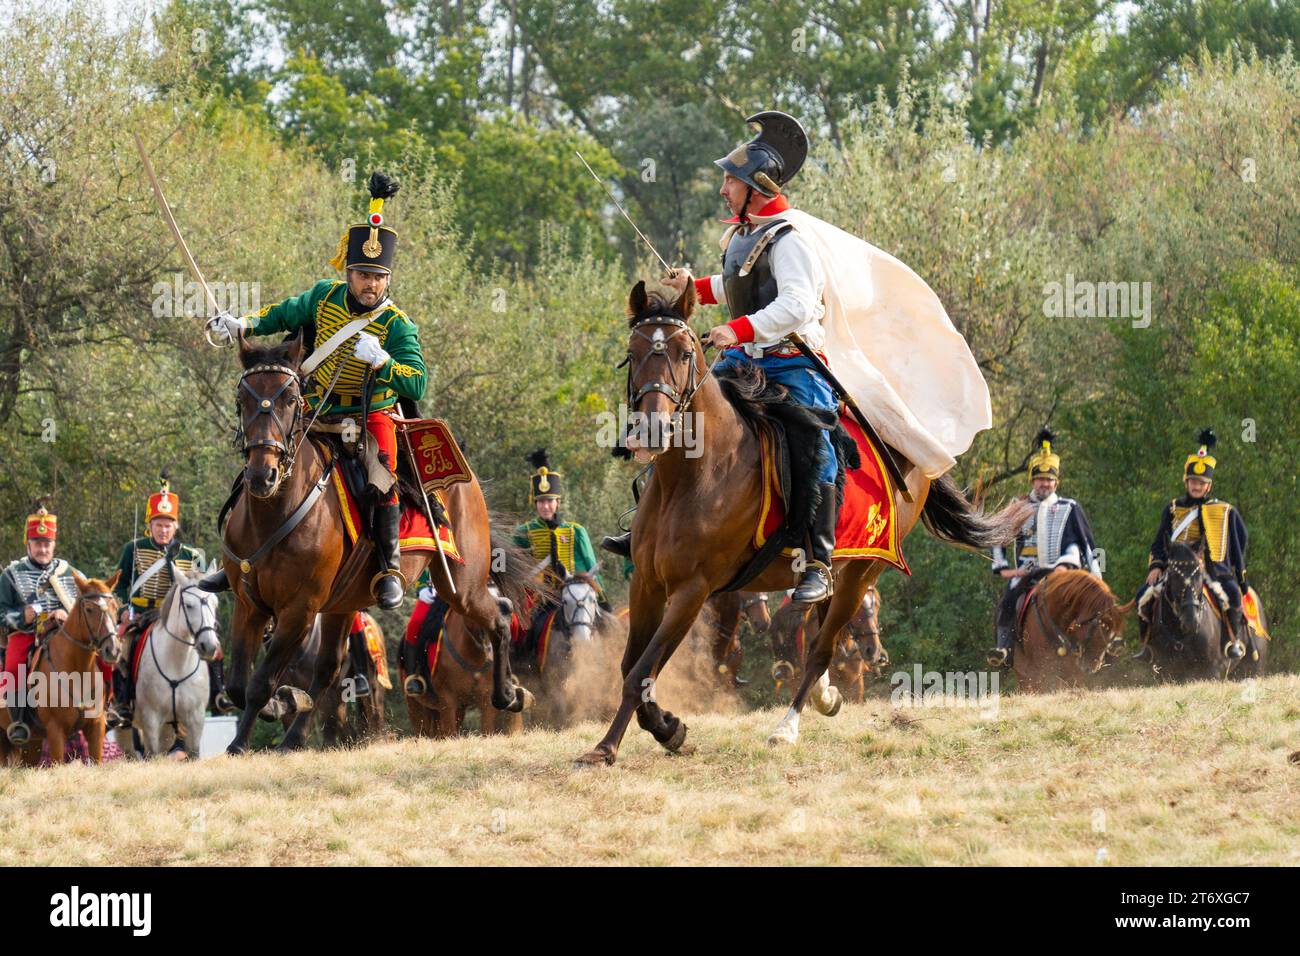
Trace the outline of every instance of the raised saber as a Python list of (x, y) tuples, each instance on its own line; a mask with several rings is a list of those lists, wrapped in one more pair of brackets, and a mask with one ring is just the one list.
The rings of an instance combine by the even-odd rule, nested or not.
[(663, 258), (657, 251), (649, 239), (645, 236), (613, 194), (606, 183), (597, 175), (579, 151), (575, 149), (575, 153), (591, 175), (602, 187), (609, 198), (641, 239), (660, 262), (668, 273), (672, 274), (676, 272)]
[(192, 278), (197, 282), (202, 289), (212, 317), (205, 326), (204, 336), (210, 345), (219, 348), (231, 343), (214, 341), (211, 336), (215, 319), (223, 310), (219, 307), (211, 290), (189, 249), (180, 231), (165, 197), (146, 150), (138, 132), (133, 131), (133, 136), (147, 176), (164, 219), (175, 240)]
[(798, 333), (791, 333), (788, 337), (805, 358), (811, 362), (852, 414), (869, 439), (875, 443), (887, 470), (906, 501), (911, 502), (915, 500), (908, 487), (902, 471), (891, 451), (862, 412), (855, 401), (813, 349), (806, 343)]

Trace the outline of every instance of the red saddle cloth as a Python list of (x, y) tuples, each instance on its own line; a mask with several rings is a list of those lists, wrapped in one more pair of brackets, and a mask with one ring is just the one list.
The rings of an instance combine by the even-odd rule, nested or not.
[(138, 671), (143, 652), (155, 624), (151, 623), (137, 637), (131, 663), (131, 673), (132, 683), (135, 684), (138, 680)]
[[(842, 414), (839, 421), (857, 445), (862, 463), (860, 469), (846, 469), (844, 501), (837, 517), (834, 559), (880, 559), (910, 575), (910, 571), (902, 554), (895, 506), (894, 489), (880, 454), (855, 420)], [(784, 518), (784, 504), (780, 494), (779, 482), (772, 441), (762, 433), (763, 499), (753, 547), (759, 548), (780, 526)]]
[[(437, 549), (429, 522), (422, 509), (403, 507), (399, 525), (399, 542), (402, 551), (433, 551)], [(360, 534), (361, 522), (359, 509), (345, 482), (339, 469), (335, 468), (332, 473), (332, 480), (340, 501), (345, 503), (344, 521), (350, 543), (355, 544)], [(465, 562), (457, 549), (452, 528), (441, 526), (438, 530), (438, 538), (449, 561)], [(441, 491), (436, 491), (431, 497), (436, 497), (447, 508)]]

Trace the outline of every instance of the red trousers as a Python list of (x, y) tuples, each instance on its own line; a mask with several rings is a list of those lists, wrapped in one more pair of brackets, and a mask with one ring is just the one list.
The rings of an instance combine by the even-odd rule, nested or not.
[[(366, 429), (374, 440), (382, 459), (386, 459), (390, 472), (396, 473), (397, 461), (397, 449), (396, 426), (389, 409), (372, 412), (366, 418)], [(395, 503), (399, 497), (395, 486), (386, 503)]]
[(411, 644), (417, 644), (419, 633), (432, 605), (422, 600), (417, 600), (405, 631), (404, 641)]
[[(5, 656), (3, 670), (12, 676), (16, 683), (18, 676), (19, 665), (25, 665), (28, 653), (35, 640), (34, 632), (15, 632), (10, 635)], [(112, 667), (104, 662), (101, 657), (98, 661), (99, 669), (103, 675), (106, 688), (112, 688)]]

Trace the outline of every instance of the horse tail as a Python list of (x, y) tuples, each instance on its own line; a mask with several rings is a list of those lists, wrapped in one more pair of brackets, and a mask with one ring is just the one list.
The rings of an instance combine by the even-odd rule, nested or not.
[(1034, 506), (1023, 499), (1015, 500), (995, 514), (988, 514), (972, 504), (950, 476), (945, 475), (931, 482), (922, 515), (922, 521), (931, 534), (943, 541), (972, 550), (981, 552), (1010, 541), (1032, 512)]
[(508, 516), (494, 512), (489, 514), (490, 532), (490, 578), (503, 598), (509, 600), (516, 612), (522, 612), (530, 593), (538, 599), (544, 600), (554, 598), (553, 589), (541, 580), (536, 572), (536, 562), (530, 551), (516, 544), (513, 539), (515, 523)]

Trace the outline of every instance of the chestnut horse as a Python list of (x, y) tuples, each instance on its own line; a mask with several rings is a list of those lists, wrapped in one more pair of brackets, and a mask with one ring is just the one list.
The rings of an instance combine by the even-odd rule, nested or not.
[[(335, 682), (346, 653), (348, 636), (355, 612), (372, 603), (373, 547), (366, 541), (351, 546), (344, 530), (343, 507), (330, 476), (334, 464), (330, 447), (308, 439), (305, 401), (299, 369), (305, 353), (301, 332), (285, 343), (259, 348), (240, 338), (241, 375), (236, 397), (246, 465), (242, 473), (243, 491), (234, 504), (224, 530), (225, 576), (236, 595), (229, 695), (243, 710), (229, 753), (245, 753), (257, 715), (276, 692), (283, 674), (301, 648), (316, 614), (321, 614), (322, 642), (307, 700), (289, 690), (300, 711), (280, 745), (284, 751), (302, 748), (311, 718), (310, 701)], [(448, 561), (450, 575), (430, 552), (403, 553), (401, 573), (412, 582), (427, 565), (435, 588), (475, 626), (495, 637), (492, 706), (518, 712), (529, 704), (529, 695), (516, 683), (509, 664), (509, 619), (487, 588), (492, 545), (487, 505), (476, 476), (444, 491), (446, 507), (463, 563)], [(274, 632), (261, 663), (249, 679), (265, 625), (274, 619)]]
[[(64, 622), (49, 629), (38, 642), (43, 645), (33, 677), (45, 689), (43, 701), (34, 701), (39, 726), (33, 724), (31, 741), (20, 749), (9, 743), (6, 732), (11, 721), (8, 708), (0, 708), (0, 767), (10, 764), (14, 755), (20, 756), (23, 766), (36, 766), (40, 763), (42, 736), (48, 743), (51, 763), (67, 763), (67, 741), (79, 730), (84, 733), (90, 758), (95, 764), (102, 763), (106, 724), (105, 707), (109, 688), (103, 687), (99, 661), (115, 666), (123, 653), (116, 626), (118, 603), (112, 592), (121, 572), (116, 572), (109, 580), (88, 579), (74, 571), (79, 596)], [(66, 703), (50, 698), (67, 698)]]
[[(493, 648), (488, 640), (471, 631), (464, 616), (450, 609), (446, 614), (440, 639), (441, 644), (428, 695), (405, 697), (409, 719), (417, 736), (444, 738), (458, 736), (463, 732), (466, 713), (472, 707), (480, 713), (480, 732), (486, 735), (499, 733), (511, 735), (522, 731), (522, 714), (509, 712), (500, 715), (491, 705)], [(404, 685), (407, 674), (404, 670), (399, 674)]]
[[(639, 461), (653, 460), (654, 468), (640, 500), (632, 531), (634, 574), (631, 578), (629, 635), (622, 663), (623, 687), (621, 705), (602, 741), (577, 759), (580, 764), (613, 764), (631, 717), (668, 751), (678, 751), (685, 741), (687, 726), (655, 701), (654, 682), (711, 595), (734, 579), (755, 553), (752, 544), (762, 499), (759, 431), (761, 376), (731, 378), (730, 398), (704, 359), (704, 345), (688, 323), (696, 301), (692, 283), (675, 303), (638, 281), (629, 298), (628, 408), (665, 427), (650, 429), (650, 444), (634, 448)], [(836, 561), (833, 597), (817, 607), (821, 626), (808, 648), (803, 679), (788, 711), (769, 738), (771, 744), (794, 744), (801, 712), (810, 696), (820, 713), (834, 713), (842, 701), (826, 677), (836, 637), (861, 604), (863, 596), (886, 566), (878, 560)], [(930, 482), (919, 469), (910, 468), (905, 479), (912, 501), (896, 492), (894, 504), (901, 538), (921, 519), (941, 539), (981, 551), (1010, 539), (1026, 516), (1026, 508), (1015, 504), (993, 517), (973, 508), (949, 476)], [(772, 591), (790, 588), (796, 578), (790, 564), (779, 559), (746, 584), (750, 590)], [(693, 423), (694, 448), (673, 439), (688, 409)]]
[(1134, 601), (1121, 605), (1102, 579), (1085, 570), (1063, 568), (1053, 571), (1035, 585), (1024, 610), (1022, 640), (1012, 659), (1018, 687), (1030, 692), (1049, 691), (1081, 685), (1118, 656), (1123, 644), (1122, 631), (1127, 614), (1134, 609)]

